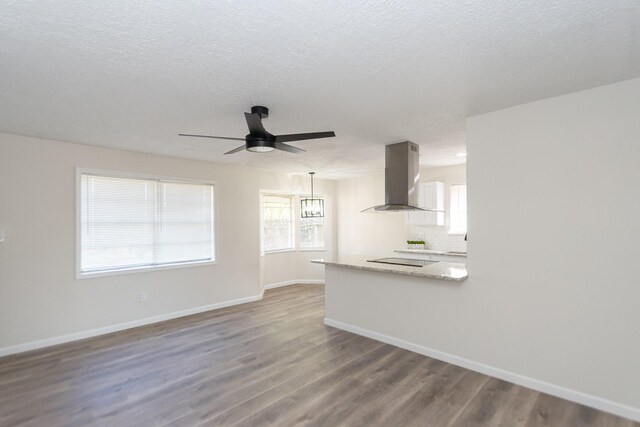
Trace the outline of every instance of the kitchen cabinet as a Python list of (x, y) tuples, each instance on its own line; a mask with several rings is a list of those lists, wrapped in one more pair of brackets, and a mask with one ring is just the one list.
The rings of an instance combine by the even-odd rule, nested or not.
[[(419, 186), (418, 201), (418, 207), (425, 209), (435, 209), (444, 211), (444, 183), (434, 181), (432, 182), (421, 182)], [(444, 212), (434, 212), (413, 211), (407, 212), (406, 219), (406, 223), (412, 225), (431, 225), (444, 226)]]

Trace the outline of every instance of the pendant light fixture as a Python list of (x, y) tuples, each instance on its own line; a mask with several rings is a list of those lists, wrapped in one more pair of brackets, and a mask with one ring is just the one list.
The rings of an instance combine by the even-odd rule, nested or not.
[(311, 198), (307, 198), (301, 199), (301, 218), (311, 218), (324, 217), (324, 199), (314, 198), (313, 189), (313, 179), (315, 172), (309, 172), (311, 179)]

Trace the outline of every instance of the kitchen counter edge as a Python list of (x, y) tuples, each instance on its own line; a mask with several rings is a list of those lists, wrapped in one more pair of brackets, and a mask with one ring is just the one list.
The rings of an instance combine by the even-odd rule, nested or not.
[(462, 263), (442, 262), (438, 262), (422, 267), (416, 267), (376, 263), (367, 262), (368, 259), (375, 259), (375, 257), (354, 257), (334, 259), (315, 259), (310, 261), (313, 263), (337, 266), (372, 271), (414, 276), (458, 282), (465, 281), (468, 277), (466, 269), (466, 265)]
[(467, 253), (457, 252), (449, 252), (436, 250), (424, 249), (398, 249), (393, 252), (399, 253), (420, 254), (443, 255), (463, 258), (467, 258)]

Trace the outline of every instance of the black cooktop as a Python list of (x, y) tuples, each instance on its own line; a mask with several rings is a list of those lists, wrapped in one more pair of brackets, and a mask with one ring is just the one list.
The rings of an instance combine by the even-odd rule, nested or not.
[(423, 266), (435, 263), (436, 261), (421, 260), (402, 258), (391, 257), (382, 258), (371, 260), (366, 260), (369, 262), (381, 263), (388, 264), (409, 266), (418, 267), (423, 267)]

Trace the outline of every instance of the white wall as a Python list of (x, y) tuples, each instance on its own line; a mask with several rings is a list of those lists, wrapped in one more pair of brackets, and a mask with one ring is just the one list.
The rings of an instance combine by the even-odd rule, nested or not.
[[(260, 263), (259, 191), (264, 188), (290, 191), (303, 185), (302, 177), (270, 173), (244, 168), (131, 152), (4, 134), (0, 134), (0, 229), (6, 229), (6, 240), (0, 244), (0, 350), (12, 346), (190, 309), (260, 295), (262, 272)], [(217, 181), (217, 265), (192, 267), (76, 280), (75, 276), (76, 232), (75, 167), (91, 168), (156, 175)], [(331, 195), (334, 183), (317, 180), (318, 186)], [(139, 291), (148, 292), (148, 302), (138, 302)], [(296, 279), (299, 272), (290, 266), (291, 279)]]
[(337, 203), (339, 207), (337, 215), (338, 237), (338, 251), (340, 255), (367, 255), (376, 256), (388, 254), (392, 256), (393, 250), (406, 247), (408, 232), (404, 213), (360, 213), (364, 209), (377, 205), (383, 204), (385, 200), (384, 181), (384, 171), (362, 177), (340, 180), (337, 184)]
[(324, 281), (324, 269), (322, 265), (318, 264), (312, 264), (310, 260), (321, 258), (331, 258), (333, 253), (330, 249), (326, 251), (295, 251), (276, 253), (267, 253), (262, 257), (262, 261), (264, 268), (264, 275), (261, 283), (263, 288), (287, 284), (294, 282), (305, 283), (319, 283)]
[(384, 203), (385, 195), (384, 171), (360, 177), (341, 180), (337, 183), (338, 214), (338, 248), (340, 255), (368, 255), (372, 256), (393, 255), (393, 250), (406, 248), (406, 241), (415, 237), (416, 232), (423, 232), (431, 249), (466, 250), (464, 236), (448, 236), (449, 184), (464, 184), (466, 180), (466, 164), (452, 166), (433, 168), (421, 168), (420, 177), (421, 182), (440, 181), (445, 184), (445, 226), (411, 226), (406, 223), (406, 214), (389, 212), (383, 213), (360, 213), (364, 209)]
[(469, 352), (473, 357), (509, 370), (640, 409), (640, 332), (638, 243), (640, 239), (640, 166), (640, 78), (474, 117), (468, 120), (469, 281), (464, 285), (468, 292), (464, 299), (474, 326), (467, 332), (475, 334), (478, 346)]

